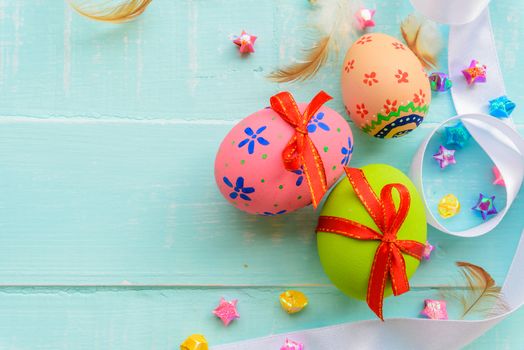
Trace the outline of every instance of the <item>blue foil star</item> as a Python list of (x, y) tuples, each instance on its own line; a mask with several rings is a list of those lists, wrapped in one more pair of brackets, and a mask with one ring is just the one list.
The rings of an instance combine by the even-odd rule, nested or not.
[(517, 105), (506, 96), (504, 95), (489, 101), (489, 114), (498, 118), (508, 118)]
[(449, 146), (456, 145), (461, 148), (462, 148), (471, 137), (470, 133), (468, 131), (461, 121), (452, 126), (446, 126), (445, 129), (446, 144)]
[(486, 220), (487, 216), (490, 215), (497, 214), (498, 212), (494, 206), (494, 202), (495, 196), (484, 196), (481, 192), (479, 195), (479, 199), (477, 203), (472, 209), (481, 213), (483, 220)]

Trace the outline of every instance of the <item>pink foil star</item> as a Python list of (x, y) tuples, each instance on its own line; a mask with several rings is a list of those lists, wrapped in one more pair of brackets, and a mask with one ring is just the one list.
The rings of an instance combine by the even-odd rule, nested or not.
[(303, 344), (302, 344), (286, 338), (284, 345), (279, 349), (282, 350), (302, 350), (304, 349)]
[(455, 151), (455, 150), (448, 149), (441, 145), (438, 152), (437, 153), (433, 155), (433, 158), (439, 162), (440, 168), (444, 168), (451, 164), (455, 164), (456, 162), (454, 155)]
[(237, 311), (236, 307), (238, 300), (227, 301), (222, 297), (219, 304), (213, 311), (216, 316), (221, 319), (225, 326), (227, 326), (235, 319), (240, 317)]
[(495, 177), (493, 184), (502, 186), (506, 186), (505, 185), (504, 179), (503, 179), (499, 170), (495, 165), (492, 169), (493, 173)]
[(425, 260), (429, 260), (430, 258), (431, 253), (434, 248), (433, 244), (432, 246), (428, 241), (426, 241), (424, 250), (422, 256)]
[(375, 23), (373, 19), (374, 13), (375, 15), (375, 10), (373, 10), (365, 8), (361, 8), (356, 12), (355, 16), (357, 20), (357, 25), (360, 30), (363, 30), (368, 27), (374, 27)]
[(472, 60), (469, 67), (463, 70), (462, 71), (462, 72), (468, 83), (468, 85), (470, 85), (474, 83), (485, 83), (486, 81), (486, 67), (485, 65), (481, 65), (477, 60)]
[(254, 45), (257, 38), (257, 37), (249, 34), (244, 31), (243, 30), (240, 36), (234, 36), (233, 39), (233, 43), (239, 46), (239, 52), (243, 54), (248, 53), (252, 53), (256, 50), (254, 50)]
[(421, 315), (423, 315), (430, 319), (443, 320), (447, 320), (448, 316), (446, 306), (446, 301), (442, 300), (437, 300), (427, 299), (423, 302), (425, 302), (425, 308), (421, 311)]

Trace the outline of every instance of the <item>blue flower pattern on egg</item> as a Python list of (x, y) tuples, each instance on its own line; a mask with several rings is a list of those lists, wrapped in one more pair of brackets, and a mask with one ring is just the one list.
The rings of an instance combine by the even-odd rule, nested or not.
[(247, 145), (248, 153), (253, 155), (255, 148), (256, 142), (262, 146), (266, 146), (270, 144), (270, 142), (260, 135), (268, 126), (263, 126), (254, 131), (251, 127), (247, 127), (243, 132), (248, 136), (238, 144), (238, 147), (241, 148)]
[(244, 187), (244, 178), (242, 177), (238, 177), (235, 183), (235, 185), (226, 177), (224, 177), (223, 180), (225, 184), (229, 187), (233, 189), (233, 191), (228, 195), (232, 199), (236, 199), (239, 197), (244, 200), (247, 201), (251, 201), (251, 198), (247, 195), (255, 192), (255, 189), (252, 187)]
[(292, 171), (294, 173), (298, 175), (296, 182), (296, 185), (297, 187), (301, 185), (303, 182), (304, 177), (303, 166), (301, 166), (300, 169), (299, 169)]
[(307, 131), (310, 133), (314, 133), (316, 130), (321, 129), (325, 131), (329, 131), (330, 129), (328, 125), (322, 121), (324, 117), (324, 113), (323, 112), (319, 112), (319, 113), (312, 117), (307, 127)]
[(274, 216), (281, 215), (287, 212), (287, 210), (281, 210), (275, 213), (269, 212), (267, 211), (261, 214), (261, 215), (266, 216)]
[(353, 152), (353, 147), (350, 136), (349, 138), (348, 136), (348, 145), (347, 147), (343, 146), (341, 149), (341, 152), (343, 156), (341, 163), (343, 166), (347, 166), (348, 162), (349, 164), (350, 157)]

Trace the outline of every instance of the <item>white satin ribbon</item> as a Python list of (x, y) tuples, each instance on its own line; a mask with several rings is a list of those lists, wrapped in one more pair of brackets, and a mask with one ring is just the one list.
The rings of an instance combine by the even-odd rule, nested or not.
[[(497, 58), (487, 6), (490, 0), (410, 0), (417, 10), (432, 20), (451, 25), (448, 51), (450, 75), (453, 82), (452, 94), (455, 107), (459, 115), (443, 123), (460, 118), (465, 126), (499, 169), (506, 183), (507, 197), (506, 206), (497, 216), (474, 228), (458, 232), (451, 231), (442, 226), (426, 207), (429, 223), (445, 233), (466, 237), (478, 236), (492, 230), (502, 219), (517, 195), (524, 176), (524, 143), (521, 137), (511, 126), (493, 117), (485, 115), (488, 100), (504, 94), (504, 85)], [(444, 321), (412, 318), (395, 318), (384, 321), (369, 320), (283, 334), (212, 347), (216, 350), (262, 350), (279, 349), (287, 337), (305, 344), (306, 350), (381, 349), (459, 349), (470, 343), (524, 304), (524, 230), (502, 289), (510, 310), (505, 314), (481, 320), (448, 320)], [(467, 86), (461, 72), (470, 62), (473, 58), (488, 66), (487, 83)], [(422, 176), (423, 155), (433, 131), (421, 146), (413, 161), (411, 176), (423, 195)]]

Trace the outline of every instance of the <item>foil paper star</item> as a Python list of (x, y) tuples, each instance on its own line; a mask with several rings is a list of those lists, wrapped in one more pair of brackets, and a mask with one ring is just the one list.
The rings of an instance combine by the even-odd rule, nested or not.
[(452, 126), (445, 126), (446, 145), (455, 145), (462, 148), (471, 137), (470, 133), (468, 131), (461, 121)]
[(469, 67), (463, 70), (462, 71), (462, 72), (468, 83), (468, 85), (470, 85), (474, 83), (485, 83), (486, 81), (486, 71), (487, 67), (485, 65), (481, 65), (477, 60), (472, 60)]
[(505, 183), (499, 170), (495, 165), (492, 169), (495, 179), (494, 178), (493, 184), (503, 186), (505, 186)]
[(473, 210), (478, 211), (481, 213), (483, 220), (486, 220), (487, 216), (490, 215), (497, 214), (498, 212), (494, 206), (494, 202), (495, 196), (484, 196), (481, 192), (479, 195), (479, 199), (477, 203), (472, 209)]
[(209, 349), (207, 340), (206, 340), (204, 336), (200, 334), (194, 334), (190, 336), (180, 345), (180, 350), (207, 350)]
[(428, 241), (426, 241), (424, 249), (422, 256), (425, 260), (429, 260), (430, 258), (431, 252), (433, 251), (434, 247), (435, 246), (431, 245)]
[(238, 300), (227, 301), (223, 298), (221, 298), (219, 305), (212, 311), (217, 317), (221, 319), (225, 326), (227, 326), (235, 319), (240, 317), (237, 311), (236, 307)]
[(375, 21), (374, 23), (373, 17), (376, 11), (371, 9), (364, 8), (360, 8), (356, 13), (355, 16), (357, 20), (357, 25), (360, 30), (364, 30), (368, 27), (374, 27), (375, 25)]
[(441, 217), (445, 219), (455, 216), (460, 210), (460, 203), (458, 199), (455, 195), (451, 194), (448, 194), (441, 198), (439, 202), (438, 207), (438, 211)]
[(489, 114), (498, 118), (508, 118), (515, 108), (516, 104), (505, 96), (501, 96), (497, 98), (489, 101)]
[(257, 38), (256, 36), (252, 35), (249, 34), (244, 31), (243, 30), (240, 36), (234, 36), (233, 39), (233, 43), (239, 46), (239, 52), (243, 54), (249, 53), (253, 53), (255, 51), (254, 49), (254, 45)]
[(441, 320), (447, 320), (448, 316), (446, 306), (446, 301), (442, 300), (438, 300), (426, 299), (424, 309), (420, 313), (430, 319)]
[(294, 290), (288, 290), (281, 294), (279, 298), (281, 305), (284, 310), (290, 314), (296, 313), (300, 311), (308, 305), (308, 298), (302, 292)]
[(434, 153), (433, 158), (439, 163), (440, 167), (440, 168), (444, 168), (451, 164), (455, 164), (456, 162), (454, 155), (455, 151), (455, 150), (448, 149), (441, 145), (440, 147), (439, 145), (439, 150), (435, 155)]
[(444, 92), (448, 90), (452, 87), (452, 83), (450, 79), (448, 78), (447, 74), (440, 72), (434, 72), (429, 76), (430, 86), (433, 91)]
[(299, 343), (289, 339), (286, 339), (284, 345), (279, 349), (282, 350), (302, 350), (304, 349), (303, 344)]

